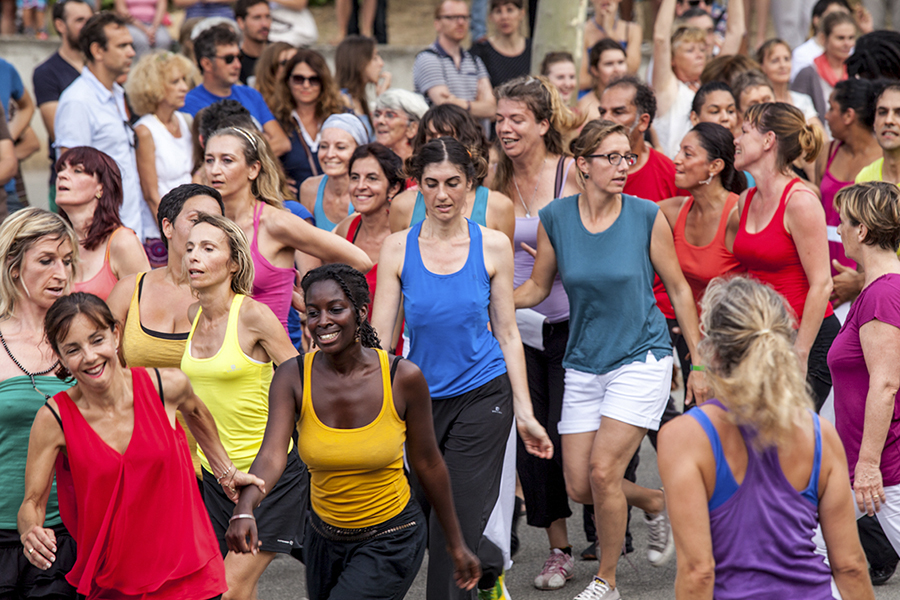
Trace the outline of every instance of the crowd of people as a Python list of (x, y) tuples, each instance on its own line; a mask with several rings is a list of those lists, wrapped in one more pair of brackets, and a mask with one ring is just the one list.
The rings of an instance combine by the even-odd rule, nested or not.
[[(256, 599), (262, 574), (279, 553), (304, 561), (309, 599), (404, 598), (428, 553), (426, 598), (509, 599), (508, 580), (526, 576), (540, 590), (559, 590), (576, 574), (568, 521), (578, 503), (596, 572), (575, 600), (618, 600), (618, 558), (633, 551), (630, 527), (647, 528), (646, 562), (660, 567), (677, 555), (676, 598), (872, 598), (900, 561), (900, 149), (900, 32), (874, 28), (870, 11), (842, 0), (820, 0), (809, 8), (813, 34), (808, 40), (748, 39), (744, 2), (657, 1), (650, 64), (642, 65), (642, 35), (629, 2), (594, 0), (585, 24), (583, 61), (555, 51), (534, 62), (524, 0), (438, 0), (434, 13), (435, 42), (416, 55), (411, 90), (397, 88), (379, 53), (385, 7), (376, 0), (336, 3), (343, 35), (331, 66), (310, 44), (305, 2), (175, 0), (189, 18), (179, 37), (165, 27), (167, 2), (124, 0), (99, 13), (86, 0), (65, 0), (51, 9), (60, 49), (34, 70), (34, 102), (12, 67), (0, 117), (0, 180), (7, 184), (0, 238), (0, 405), (0, 598)], [(29, 207), (18, 163), (33, 152), (29, 120), (39, 111), (51, 141), (50, 210)], [(519, 544), (515, 526), (520, 517), (546, 533), (548, 552), (540, 572), (510, 571)], [(639, 450), (646, 436), (657, 451), (661, 489), (636, 480)]]

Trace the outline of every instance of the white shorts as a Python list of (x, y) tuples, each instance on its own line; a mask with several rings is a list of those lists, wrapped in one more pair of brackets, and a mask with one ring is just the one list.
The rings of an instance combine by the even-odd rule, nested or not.
[(671, 354), (658, 361), (649, 351), (645, 362), (630, 363), (602, 375), (598, 375), (573, 369), (566, 369), (562, 413), (558, 428), (560, 435), (591, 432), (599, 429), (601, 417), (606, 416), (634, 426), (657, 431), (670, 394), (673, 363)]

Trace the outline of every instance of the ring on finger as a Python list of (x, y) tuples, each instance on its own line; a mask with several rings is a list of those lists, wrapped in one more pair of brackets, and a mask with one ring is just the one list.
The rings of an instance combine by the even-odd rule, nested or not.
[(29, 555), (33, 553), (34, 552), (34, 548), (30, 548), (28, 551), (28, 553)]

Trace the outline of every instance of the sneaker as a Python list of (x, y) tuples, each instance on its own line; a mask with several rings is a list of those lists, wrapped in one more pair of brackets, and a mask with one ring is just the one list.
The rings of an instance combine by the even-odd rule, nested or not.
[(488, 589), (478, 589), (478, 600), (510, 600), (510, 596), (508, 590), (505, 585), (505, 570), (497, 579), (494, 586)]
[(595, 576), (585, 590), (576, 596), (574, 600), (621, 600), (621, 597), (617, 589), (611, 588), (605, 580)]
[(675, 551), (674, 540), (671, 532), (671, 528), (665, 510), (653, 517), (645, 513), (644, 518), (649, 530), (648, 551), (648, 559), (653, 566), (661, 566), (668, 562), (672, 557)]
[(558, 548), (554, 548), (545, 562), (542, 571), (534, 580), (534, 586), (539, 589), (546, 590), (554, 590), (562, 588), (565, 584), (567, 580), (573, 578), (575, 562), (573, 556)]

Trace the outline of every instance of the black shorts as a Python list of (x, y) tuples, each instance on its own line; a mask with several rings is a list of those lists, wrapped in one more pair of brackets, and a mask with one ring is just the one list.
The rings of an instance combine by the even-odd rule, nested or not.
[(63, 525), (53, 527), (57, 541), (56, 560), (48, 570), (44, 571), (32, 565), (25, 556), (18, 532), (14, 530), (0, 530), (0, 600), (38, 599), (67, 600), (75, 598), (75, 589), (66, 581), (65, 576), (73, 567), (76, 559), (75, 543)]
[[(261, 551), (289, 554), (300, 542), (306, 517), (308, 497), (308, 478), (305, 466), (299, 457), (295, 446), (288, 455), (285, 469), (275, 486), (254, 511)], [(223, 558), (228, 552), (225, 535), (236, 506), (226, 495), (211, 473), (203, 469), (203, 497)]]

